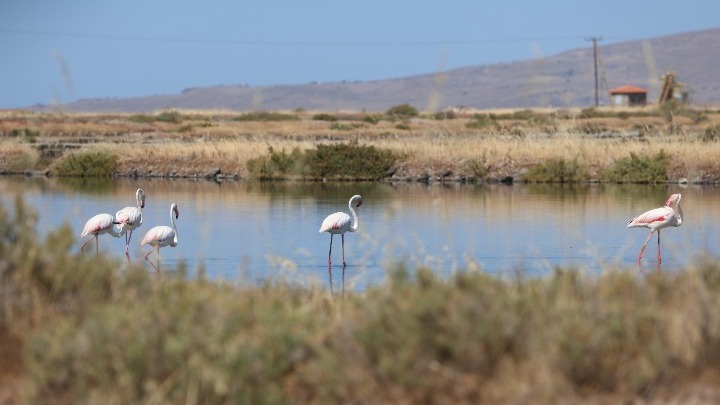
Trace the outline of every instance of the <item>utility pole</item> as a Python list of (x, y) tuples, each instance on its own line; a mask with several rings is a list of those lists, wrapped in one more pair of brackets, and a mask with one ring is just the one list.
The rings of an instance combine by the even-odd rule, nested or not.
[(598, 49), (597, 42), (602, 40), (602, 37), (587, 37), (586, 40), (593, 42), (594, 68), (594, 73), (595, 95), (595, 107), (599, 107), (599, 100), (598, 77)]

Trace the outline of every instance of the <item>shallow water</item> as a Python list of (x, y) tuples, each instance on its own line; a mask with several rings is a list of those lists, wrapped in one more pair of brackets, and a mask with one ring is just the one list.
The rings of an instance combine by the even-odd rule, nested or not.
[[(578, 268), (595, 273), (608, 265), (637, 271), (636, 256), (649, 231), (645, 228), (625, 229), (630, 219), (646, 210), (662, 206), (670, 193), (681, 192), (685, 221), (682, 227), (662, 230), (663, 270), (674, 270), (704, 255), (720, 256), (720, 234), (718, 230), (720, 198), (719, 187), (610, 185), (442, 185), (358, 183), (219, 183), (203, 180), (122, 180), (105, 182), (38, 178), (0, 177), (1, 203), (10, 208), (15, 195), (20, 195), (41, 215), (37, 230), (41, 236), (67, 222), (78, 237), (77, 248), (84, 242), (78, 238), (86, 220), (98, 213), (113, 213), (126, 206), (135, 205), (135, 190), (142, 187), (147, 195), (143, 226), (132, 235), (130, 260), (144, 262), (143, 255), (151, 248), (139, 245), (144, 233), (156, 225), (170, 225), (169, 207), (172, 202), (179, 204), (178, 247), (161, 249), (161, 268), (172, 271), (183, 261), (193, 273), (202, 266), (209, 277), (215, 279), (259, 281), (281, 277), (300, 283), (319, 282), (338, 291), (345, 289), (361, 290), (384, 279), (387, 269), (399, 261), (412, 269), (423, 264), (445, 276), (457, 271), (480, 269), (493, 274), (534, 276), (546, 274), (557, 266)], [(346, 234), (345, 252), (348, 265), (343, 273), (340, 236), (335, 236), (333, 247), (333, 266), (329, 275), (327, 263), (329, 235), (317, 233), (325, 216), (337, 211), (348, 211), (348, 199), (354, 194), (362, 194), (364, 203), (358, 210), (360, 221), (359, 231)], [(115, 239), (103, 234), (99, 250), (124, 259), (124, 238)], [(657, 238), (653, 237), (644, 255), (640, 270), (656, 270)], [(93, 253), (95, 248), (90, 244), (85, 252)]]

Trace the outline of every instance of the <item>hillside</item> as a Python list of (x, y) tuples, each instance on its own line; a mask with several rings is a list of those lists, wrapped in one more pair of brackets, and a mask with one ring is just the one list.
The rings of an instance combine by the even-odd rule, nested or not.
[[(449, 106), (462, 106), (474, 108), (585, 107), (594, 105), (594, 88), (592, 47), (588, 46), (544, 58), (491, 65), (482, 65), (450, 70), (441, 73), (365, 82), (346, 82), (256, 87), (242, 86), (223, 86), (185, 89), (180, 94), (121, 99), (86, 99), (63, 105), (62, 110), (76, 112), (143, 112), (172, 109), (287, 110), (299, 109), (332, 111), (349, 110), (384, 111), (392, 105), (406, 103), (428, 111), (440, 110)], [(649, 88), (649, 102), (657, 99), (660, 75), (667, 70), (674, 70), (691, 94), (691, 102), (699, 104), (716, 104), (720, 99), (720, 71), (716, 68), (720, 63), (720, 28), (603, 46), (600, 41), (601, 74), (601, 93), (606, 82), (610, 89), (627, 83)], [(601, 95), (601, 99), (607, 103), (607, 96)], [(38, 109), (50, 109), (48, 105)]]

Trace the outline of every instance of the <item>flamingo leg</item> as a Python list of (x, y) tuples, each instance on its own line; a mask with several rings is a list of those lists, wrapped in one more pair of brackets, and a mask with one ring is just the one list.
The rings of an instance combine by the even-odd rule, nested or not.
[(333, 235), (331, 232), (330, 244), (328, 258), (328, 265), (330, 268), (331, 264), (331, 257), (332, 245), (333, 239)]
[(652, 230), (651, 230), (649, 235), (640, 251), (638, 256), (637, 260), (639, 263), (641, 259), (645, 249), (646, 249), (648, 243), (652, 236), (655, 231), (654, 229)]
[(84, 243), (81, 247), (81, 255), (83, 254), (83, 250), (86, 245), (98, 237), (95, 235)]
[(126, 235), (126, 254), (130, 253), (129, 252), (129, 246), (133, 230), (132, 232), (132, 230), (127, 234)]
[(346, 265), (346, 263), (344, 255), (344, 234), (341, 234), (342, 246), (342, 253), (343, 269)]
[(96, 257), (99, 256), (99, 239), (97, 233), (94, 238), (96, 242)]
[(660, 263), (662, 259), (661, 257), (660, 244), (660, 229), (658, 229), (657, 239), (658, 243), (658, 263)]

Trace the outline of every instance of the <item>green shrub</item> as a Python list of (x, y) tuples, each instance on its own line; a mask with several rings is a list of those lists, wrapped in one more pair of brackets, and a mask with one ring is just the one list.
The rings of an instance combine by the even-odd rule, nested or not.
[(136, 114), (129, 117), (129, 120), (133, 122), (144, 123), (160, 122), (173, 123), (179, 123), (183, 121), (185, 117), (177, 111), (164, 111), (160, 113), (155, 115), (140, 114)]
[(457, 118), (457, 114), (453, 111), (449, 110), (450, 111), (441, 111), (435, 112), (432, 116), (433, 119), (438, 120), (448, 120), (455, 119)]
[(364, 122), (372, 124), (376, 124), (380, 122), (382, 120), (382, 116), (378, 115), (367, 115), (360, 119)]
[(112, 177), (117, 170), (117, 156), (104, 152), (91, 152), (87, 153), (77, 154), (72, 153), (62, 159), (56, 169), (56, 174), (60, 176), (89, 177)]
[(700, 137), (700, 140), (704, 142), (714, 142), (720, 139), (720, 125), (711, 125), (713, 126), (708, 126)]
[(472, 120), (468, 121), (466, 127), (470, 129), (480, 129), (495, 130), (499, 129), (499, 125), (494, 114), (475, 114)]
[(242, 114), (238, 116), (233, 118), (234, 121), (296, 121), (301, 119), (296, 115), (274, 112), (262, 111), (254, 112)]
[(346, 144), (316, 145), (316, 149), (305, 151), (305, 176), (316, 179), (376, 180), (385, 177), (395, 162), (395, 156), (391, 151), (379, 149), (373, 146), (358, 145), (357, 143), (348, 143)]
[(343, 131), (354, 130), (365, 127), (364, 126), (364, 125), (360, 123), (346, 123), (334, 122), (330, 125), (330, 129), (336, 131)]
[(10, 136), (14, 137), (23, 138), (23, 140), (29, 143), (36, 143), (40, 135), (38, 131), (27, 128), (22, 129), (14, 129), (10, 131)]
[(391, 107), (386, 111), (386, 115), (394, 117), (405, 118), (414, 117), (418, 115), (418, 110), (414, 107), (408, 104), (399, 104)]
[(312, 116), (312, 120), (334, 122), (338, 120), (338, 118), (334, 115), (326, 113), (319, 113)]
[(580, 114), (580, 118), (594, 118), (601, 117), (604, 115), (601, 111), (594, 107), (588, 107), (590, 108), (585, 108), (581, 110)]
[(296, 147), (289, 154), (285, 150), (277, 151), (271, 146), (268, 149), (268, 155), (248, 160), (247, 165), (248, 172), (254, 177), (262, 180), (285, 179), (296, 176), (300, 172), (302, 164), (303, 156), (302, 152)]
[(587, 180), (587, 171), (575, 159), (568, 161), (562, 158), (548, 160), (534, 166), (522, 177), (526, 181), (532, 182), (553, 183), (573, 183)]
[(631, 153), (629, 157), (619, 159), (601, 173), (601, 180), (606, 182), (623, 183), (659, 183), (667, 181), (667, 166), (670, 157), (663, 150), (654, 157), (644, 156), (639, 156)]

